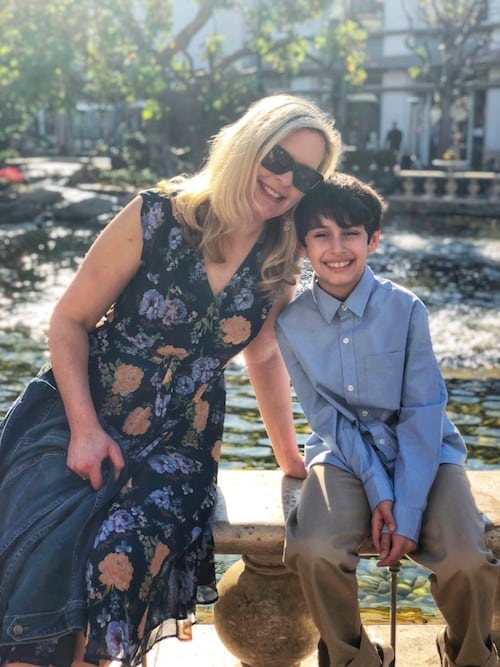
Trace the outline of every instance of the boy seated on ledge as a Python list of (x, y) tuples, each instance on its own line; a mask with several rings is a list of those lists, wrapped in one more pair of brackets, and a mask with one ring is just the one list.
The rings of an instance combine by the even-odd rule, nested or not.
[(466, 449), (463, 439), (446, 414), (447, 392), (431, 344), (426, 308), (416, 295), (391, 281), (376, 276), (365, 262), (379, 244), (384, 201), (374, 190), (354, 177), (338, 174), (304, 197), (296, 209), (295, 220), (298, 238), (314, 270), (312, 285), (282, 312), (277, 323), (278, 340), (298, 398), (312, 431), (304, 449), (308, 472), (298, 505), (287, 521), (284, 564), (299, 576), (307, 604), (320, 634), (319, 659), (320, 667), (389, 667), (395, 658), (391, 647), (382, 641), (369, 639), (362, 624), (358, 602), (356, 571), (361, 543), (370, 536), (380, 556), (378, 566), (390, 566), (406, 556), (430, 570), (431, 593), (446, 622), (437, 637), (437, 649), (444, 667), (494, 667), (498, 659), (490, 634), (499, 564), (485, 546), (483, 521), (473, 499), (464, 468)]

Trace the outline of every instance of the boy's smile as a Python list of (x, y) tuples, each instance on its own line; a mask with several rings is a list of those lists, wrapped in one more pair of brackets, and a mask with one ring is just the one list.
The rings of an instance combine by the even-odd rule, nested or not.
[(321, 226), (310, 229), (305, 236), (305, 249), (317, 278), (319, 286), (325, 291), (339, 300), (346, 299), (358, 283), (362, 276), (365, 268), (368, 255), (377, 249), (381, 235), (380, 230), (374, 232), (369, 242), (367, 232), (363, 226), (355, 226), (347, 228), (340, 227), (332, 220), (320, 215)]

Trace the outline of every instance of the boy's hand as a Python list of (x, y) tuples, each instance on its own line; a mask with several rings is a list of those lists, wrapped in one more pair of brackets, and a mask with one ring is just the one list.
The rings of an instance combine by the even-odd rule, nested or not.
[(414, 551), (417, 545), (411, 540), (401, 535), (385, 533), (382, 539), (382, 546), (380, 550), (380, 559), (377, 563), (377, 567), (381, 567), (393, 565), (397, 563), (406, 555)]
[(396, 524), (392, 512), (393, 501), (388, 500), (384, 500), (377, 505), (373, 512), (371, 520), (371, 527), (372, 541), (375, 547), (376, 551), (382, 555), (383, 545), (384, 544), (390, 541), (391, 534), (383, 533), (384, 526), (392, 534), (396, 529)]
[[(373, 512), (371, 521), (372, 531), (372, 540), (376, 550), (380, 555), (380, 560), (376, 563), (380, 567), (389, 566), (395, 564), (399, 561), (406, 555), (414, 551), (417, 545), (411, 540), (401, 535), (395, 534), (396, 526), (392, 511), (393, 501), (386, 500), (379, 503)], [(382, 531), (386, 528), (385, 532)]]

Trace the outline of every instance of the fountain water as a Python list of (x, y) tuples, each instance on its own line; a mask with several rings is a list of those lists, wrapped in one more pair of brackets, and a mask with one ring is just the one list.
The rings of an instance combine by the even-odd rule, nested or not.
[[(464, 435), (469, 448), (468, 468), (500, 467), (500, 372), (498, 340), (500, 336), (500, 231), (493, 225), (463, 219), (443, 222), (441, 218), (405, 217), (388, 218), (381, 246), (370, 262), (376, 272), (407, 286), (418, 294), (428, 306), (435, 350), (447, 381), (450, 398), (449, 413)], [(79, 260), (99, 230), (98, 226), (69, 228), (46, 221), (43, 225), (1, 226), (0, 258), (0, 416), (46, 357), (46, 328), (53, 305), (76, 269)], [(221, 466), (236, 468), (275, 468), (275, 462), (241, 361), (237, 359), (228, 370), (228, 409)], [(436, 615), (426, 584), (426, 573), (406, 562), (400, 577), (399, 595), (404, 597), (403, 617), (413, 622)], [(389, 580), (385, 581), (378, 568), (372, 577), (373, 562), (365, 561), (360, 582), (360, 596), (365, 618), (381, 619), (388, 604)], [(295, 418), (299, 442), (305, 441), (309, 430), (299, 407), (295, 402)], [(310, 271), (305, 267), (302, 285), (310, 279)], [(219, 566), (225, 568), (228, 559), (221, 559)]]

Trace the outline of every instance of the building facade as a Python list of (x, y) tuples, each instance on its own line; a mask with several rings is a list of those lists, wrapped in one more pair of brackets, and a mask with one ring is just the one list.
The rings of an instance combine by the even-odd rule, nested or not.
[[(269, 75), (268, 89), (275, 90), (288, 85), (291, 90), (314, 98), (337, 118), (344, 142), (349, 147), (360, 149), (374, 149), (388, 147), (387, 135), (394, 126), (401, 132), (400, 156), (408, 165), (427, 166), (446, 157), (438, 146), (439, 121), (441, 114), (438, 91), (430, 81), (412, 79), (409, 73), (410, 68), (420, 63), (407, 44), (412, 30), (426, 31), (429, 27), (418, 22), (418, 0), (346, 0), (332, 3), (333, 16), (338, 20), (349, 18), (359, 21), (367, 31), (366, 64), (367, 80), (359, 90), (346, 90), (344, 99), (331, 108), (331, 97), (323, 79), (319, 80), (314, 70), (304, 69), (301, 75), (288, 82), (277, 81), (273, 75)], [(500, 0), (488, 0), (479, 30), (484, 30), (491, 35), (486, 52), (476, 59), (474, 80), (469, 84), (465, 93), (452, 107), (451, 114), (452, 121), (446, 147), (456, 160), (478, 169), (492, 168), (500, 171), (500, 127), (497, 110), (500, 104)], [(312, 37), (314, 25), (304, 27)], [(332, 14), (322, 20), (332, 20)]]
[[(365, 68), (368, 77), (362, 87), (352, 88), (344, 82), (343, 63), (334, 63), (329, 70), (315, 66), (312, 60), (303, 63), (298, 73), (291, 76), (274, 72), (249, 57), (240, 63), (243, 72), (259, 71), (262, 81), (262, 89), (268, 93), (287, 91), (311, 98), (335, 117), (346, 147), (361, 150), (386, 148), (388, 132), (395, 127), (402, 133), (398, 150), (399, 158), (411, 165), (426, 167), (443, 158), (442, 141), (438, 150), (439, 121), (441, 110), (436, 89), (429, 81), (412, 79), (408, 70), (419, 62), (408, 46), (408, 37), (415, 28), (425, 31), (426, 26), (418, 24), (419, 0), (332, 0), (329, 9), (320, 18), (305, 22), (299, 29), (302, 35), (312, 39), (329, 25), (333, 28), (346, 19), (354, 19), (364, 27), (368, 35)], [(453, 149), (454, 157), (469, 167), (500, 170), (500, 124), (497, 119), (500, 106), (500, 0), (487, 0), (481, 27), (491, 32), (487, 53), (476, 59), (477, 75), (452, 110), (452, 122), (445, 148)], [(105, 143), (115, 127), (125, 120), (130, 132), (140, 128), (140, 103), (133, 109), (108, 109), (90, 108), (80, 105), (70, 122), (65, 119), (62, 126), (67, 133), (70, 125), (73, 147), (84, 152), (100, 141)], [(206, 39), (211, 35), (224, 35), (223, 48), (226, 53), (232, 53), (245, 44), (249, 37), (242, 14), (234, 10), (220, 9), (196, 35), (189, 47), (189, 59), (201, 74), (205, 66), (203, 55)], [(185, 26), (196, 14), (198, 6), (193, 0), (173, 3), (173, 34)], [(256, 6), (266, 0), (246, 0)], [(54, 120), (54, 135), (62, 134)], [(55, 136), (52, 143), (61, 143), (61, 137)]]

